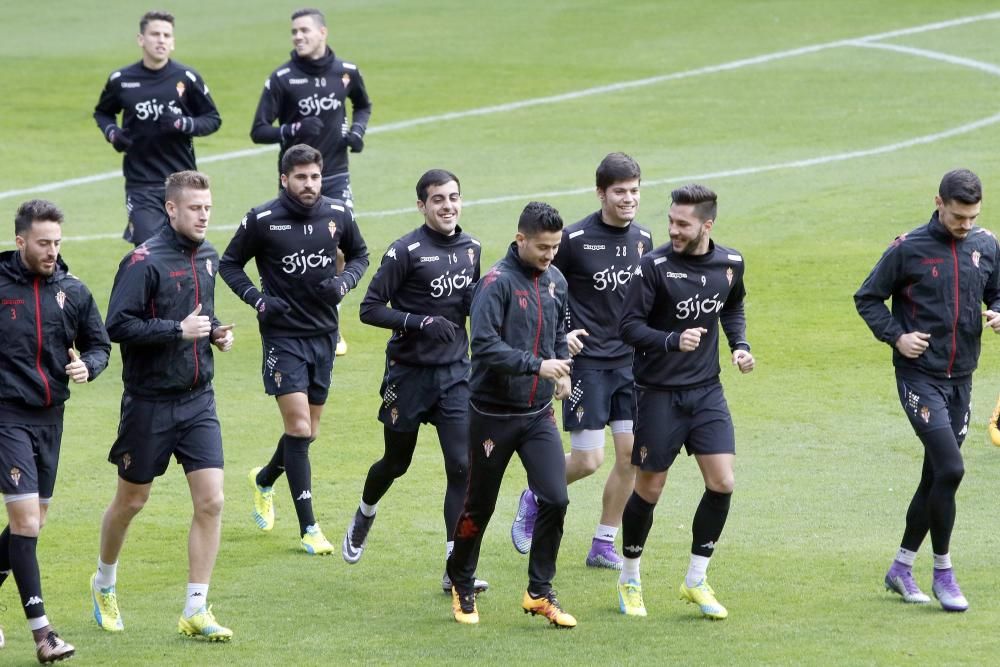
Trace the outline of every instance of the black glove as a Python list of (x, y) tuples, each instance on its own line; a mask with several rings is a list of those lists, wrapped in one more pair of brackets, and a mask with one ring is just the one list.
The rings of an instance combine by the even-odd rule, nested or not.
[(437, 342), (444, 343), (449, 343), (453, 341), (457, 330), (457, 326), (449, 320), (440, 316), (425, 316), (420, 323), (419, 330), (425, 335)]
[(322, 132), (324, 126), (322, 120), (314, 116), (309, 116), (300, 121), (283, 125), (281, 127), (282, 135), (292, 138), (298, 143), (307, 143), (318, 137)]
[(314, 291), (320, 299), (329, 304), (334, 306), (340, 303), (350, 289), (350, 285), (343, 274), (328, 278), (321, 281), (314, 287)]
[(348, 133), (344, 136), (344, 140), (352, 153), (361, 153), (364, 147), (364, 138), (365, 129), (360, 123), (354, 123), (351, 127)]
[(254, 307), (257, 311), (257, 318), (260, 323), (267, 324), (275, 321), (290, 310), (290, 305), (282, 298), (275, 296), (261, 295), (255, 302)]
[(160, 118), (157, 122), (160, 132), (164, 134), (181, 133), (191, 135), (194, 131), (194, 119), (189, 116), (175, 115), (169, 114)]
[(106, 131), (107, 140), (111, 143), (115, 150), (120, 153), (127, 151), (131, 146), (133, 142), (125, 133), (121, 128), (116, 125), (111, 125)]

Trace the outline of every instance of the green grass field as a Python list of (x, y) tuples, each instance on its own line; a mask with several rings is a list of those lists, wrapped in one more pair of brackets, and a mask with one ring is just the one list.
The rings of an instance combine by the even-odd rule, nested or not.
[[(670, 188), (697, 179), (719, 191), (721, 207), (713, 238), (743, 251), (747, 261), (747, 314), (758, 370), (745, 378), (726, 366), (723, 377), (738, 429), (737, 492), (710, 578), (731, 615), (724, 623), (710, 623), (676, 599), (702, 481), (692, 460), (677, 461), (642, 562), (648, 619), (627, 619), (618, 613), (613, 572), (588, 570), (583, 563), (599, 510), (605, 471), (573, 485), (556, 586), (580, 626), (560, 633), (519, 611), (527, 563), (510, 545), (508, 530), (525, 474), (513, 463), (484, 543), (479, 573), (492, 584), (479, 603), (483, 622), (474, 628), (456, 626), (439, 585), (445, 551), (441, 511), (444, 477), (433, 429), (423, 433), (411, 470), (384, 498), (364, 557), (358, 565), (302, 555), (288, 492), (280, 485), (274, 534), (258, 534), (250, 518), (246, 471), (266, 461), (281, 430), (276, 408), (259, 385), (260, 343), (252, 312), (219, 283), (217, 315), (238, 325), (236, 350), (216, 357), (216, 386), (228, 457), (223, 540), (210, 595), (219, 619), (237, 633), (230, 645), (206, 645), (179, 638), (174, 627), (183, 602), (190, 507), (185, 479), (176, 465), (158, 482), (122, 553), (118, 589), (127, 631), (109, 636), (93, 623), (87, 585), (96, 560), (100, 515), (113, 494), (116, 474), (105, 458), (116, 431), (121, 388), (119, 355), (95, 384), (74, 390), (67, 414), (60, 480), (39, 548), (48, 615), (77, 650), (77, 664), (714, 664), (991, 664), (1000, 612), (995, 498), (1000, 452), (989, 444), (984, 429), (1000, 386), (1000, 339), (987, 335), (974, 389), (974, 410), (952, 554), (971, 609), (967, 614), (945, 615), (937, 605), (906, 607), (880, 585), (899, 541), (905, 509), (918, 477), (922, 452), (898, 406), (887, 347), (876, 342), (855, 312), (851, 296), (891, 238), (927, 221), (941, 174), (960, 165), (976, 170), (987, 188), (981, 224), (1000, 230), (994, 192), (1000, 185), (1000, 15), (991, 1), (701, 2), (551, 0), (547, 3), (372, 0), (344, 0), (326, 9), (335, 51), (360, 64), (375, 108), (366, 148), (351, 164), (356, 208), (375, 266), (388, 243), (418, 225), (413, 185), (425, 168), (454, 170), (463, 181), (463, 227), (484, 241), (484, 265), (500, 257), (527, 200), (549, 200), (570, 223), (596, 209), (592, 172), (606, 152), (624, 149), (645, 170), (640, 218), (664, 242)], [(145, 8), (132, 2), (59, 1), (4, 7), (0, 33), (5, 98), (0, 123), (0, 206), (10, 221), (20, 200), (48, 196), (67, 210), (63, 255), (105, 308), (116, 264), (125, 252), (122, 178), (100, 177), (76, 186), (63, 181), (120, 171), (119, 157), (103, 140), (90, 115), (108, 72), (137, 59), (136, 22)], [(220, 132), (196, 142), (201, 168), (212, 176), (215, 205), (209, 239), (222, 249), (245, 210), (274, 196), (274, 151), (242, 155), (264, 76), (287, 57), (289, 2), (176, 0), (177, 59), (202, 72), (224, 117)], [(312, 449), (315, 508), (328, 537), (338, 543), (358, 500), (366, 469), (381, 453), (381, 425), (375, 420), (386, 333), (358, 323), (359, 292), (342, 310), (351, 353), (338, 361), (321, 436)], [(0, 589), (0, 621), (9, 637), (0, 664), (32, 664), (33, 654), (12, 582)], [(930, 589), (930, 543), (918, 559), (919, 582)]]

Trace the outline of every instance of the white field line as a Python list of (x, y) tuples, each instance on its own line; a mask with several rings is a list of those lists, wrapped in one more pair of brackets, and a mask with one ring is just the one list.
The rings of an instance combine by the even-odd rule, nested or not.
[[(913, 34), (944, 29), (983, 21), (1000, 19), (1000, 12), (991, 12), (868, 35), (858, 38), (832, 41), (822, 44), (775, 52), (758, 56), (690, 70), (589, 88), (556, 95), (528, 99), (515, 102), (406, 120), (372, 127), (370, 133), (390, 132), (457, 119), (501, 113), (531, 107), (558, 103), (586, 97), (653, 85), (671, 81), (722, 72), (846, 46), (859, 46), (863, 43), (878, 41)], [(65, 188), (119, 178), (121, 174), (117, 170), (81, 177), (0, 192), (0, 200), (12, 197), (57, 191)], [(200, 165), (259, 155), (277, 149), (272, 145), (207, 156), (199, 159)]]
[(1000, 66), (972, 59), (924, 49), (900, 45), (868, 42), (859, 40), (850, 44), (852, 46), (890, 51), (908, 55), (916, 56), (974, 69), (996, 76), (1000, 76)]

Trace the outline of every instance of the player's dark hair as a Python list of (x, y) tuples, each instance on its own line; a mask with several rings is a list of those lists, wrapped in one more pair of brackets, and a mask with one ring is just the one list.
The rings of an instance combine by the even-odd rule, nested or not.
[(310, 164), (317, 164), (322, 170), (323, 164), (323, 158), (321, 152), (314, 148), (305, 144), (296, 144), (287, 149), (281, 159), (281, 173), (286, 175), (290, 173), (295, 167)]
[(164, 21), (170, 23), (173, 27), (175, 20), (174, 16), (168, 12), (159, 10), (147, 11), (141, 18), (139, 24), (140, 32), (144, 34), (146, 26), (152, 21)]
[(186, 189), (207, 190), (211, 187), (208, 176), (200, 172), (191, 170), (187, 170), (170, 174), (165, 180), (165, 201), (172, 201), (177, 204), (181, 192)]
[(982, 185), (978, 176), (970, 170), (964, 169), (956, 169), (945, 174), (940, 183), (938, 194), (944, 203), (952, 201), (957, 201), (963, 204), (974, 204), (982, 201)]
[(22, 203), (18, 208), (15, 217), (15, 235), (20, 235), (27, 231), (35, 221), (44, 222), (55, 222), (61, 225), (64, 219), (64, 215), (60, 208), (48, 200), (33, 199)]
[(671, 191), (671, 199), (673, 204), (688, 205), (694, 205), (693, 213), (703, 222), (710, 220), (715, 220), (717, 213), (717, 194), (709, 188), (699, 184), (690, 184)]
[(518, 223), (518, 231), (526, 236), (532, 236), (542, 232), (551, 232), (563, 230), (563, 221), (558, 210), (546, 203), (533, 201), (527, 204), (520, 215)]
[(311, 8), (303, 8), (297, 10), (292, 13), (291, 18), (292, 21), (305, 16), (311, 16), (318, 25), (324, 27), (326, 26), (325, 17), (323, 13), (319, 9)]
[(416, 185), (416, 192), (418, 199), (422, 202), (426, 203), (428, 195), (428, 189), (432, 186), (440, 186), (453, 181), (457, 184), (460, 192), (461, 186), (459, 179), (452, 172), (442, 169), (430, 169), (421, 176)]
[(641, 179), (641, 171), (637, 162), (630, 156), (621, 152), (614, 152), (607, 155), (598, 166), (596, 172), (596, 187), (601, 190), (605, 190), (615, 183), (635, 179)]

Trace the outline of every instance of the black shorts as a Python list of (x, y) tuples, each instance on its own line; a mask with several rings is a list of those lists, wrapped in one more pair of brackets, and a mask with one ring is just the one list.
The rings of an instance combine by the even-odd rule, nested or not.
[(262, 336), (263, 353), (262, 374), (265, 391), (268, 395), (278, 396), (299, 392), (306, 393), (310, 405), (324, 405), (329, 393), (337, 340), (337, 333), (305, 337)]
[(117, 465), (120, 478), (135, 484), (146, 484), (164, 473), (168, 467), (172, 454), (183, 467), (185, 474), (205, 468), (223, 468), (223, 450), (220, 425), (217, 415), (213, 389), (208, 387), (186, 396), (170, 400), (152, 400), (123, 394), (118, 436), (110, 451), (108, 460)]
[(52, 497), (56, 479), (63, 427), (61, 419), (59, 423), (41, 425), (0, 422), (0, 491), (6, 496), (16, 496), (37, 493), (39, 498), (48, 499)]
[(347, 206), (353, 208), (353, 196), (350, 183), (350, 177), (348, 172), (340, 173), (322, 177), (322, 188), (321, 192), (325, 196), (343, 201)]
[(123, 235), (123, 239), (137, 246), (159, 233), (163, 226), (169, 223), (165, 208), (165, 186), (148, 186), (146, 187), (127, 187), (125, 191), (126, 197), (126, 207), (128, 218), (128, 225)]
[(565, 431), (594, 430), (601, 430), (613, 421), (634, 421), (634, 408), (633, 391), (634, 381), (631, 366), (614, 369), (574, 369), (571, 376), (572, 390), (569, 398), (562, 403), (563, 425)]
[(735, 454), (735, 440), (733, 424), (720, 382), (699, 388), (671, 391), (635, 388), (636, 414), (632, 463), (645, 471), (662, 472), (669, 468), (684, 445), (688, 455)]
[(394, 431), (409, 432), (418, 430), (421, 423), (442, 424), (467, 422), (470, 391), (468, 382), (470, 365), (467, 359), (449, 365), (435, 366), (409, 366), (390, 361), (380, 390), (382, 401), (378, 416), (378, 420)]
[(967, 434), (971, 408), (971, 382), (956, 384), (935, 382), (929, 378), (925, 380), (909, 377), (905, 378), (897, 375), (897, 389), (900, 401), (913, 429), (917, 435), (944, 428), (951, 428), (959, 444), (963, 442)]

